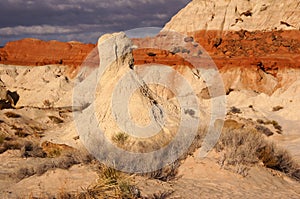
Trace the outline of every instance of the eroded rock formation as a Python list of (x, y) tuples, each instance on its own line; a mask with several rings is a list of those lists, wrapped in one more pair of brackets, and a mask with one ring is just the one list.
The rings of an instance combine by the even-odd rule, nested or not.
[[(189, 42), (195, 44), (199, 43), (210, 55), (223, 75), (227, 91), (234, 89), (247, 89), (270, 94), (274, 93), (277, 89), (293, 83), (295, 78), (290, 79), (288, 73), (295, 74), (291, 71), (300, 69), (300, 25), (299, 2), (294, 0), (282, 1), (266, 0), (262, 1), (254, 0), (231, 1), (223, 0), (194, 0), (183, 9), (164, 27), (163, 31), (173, 30), (187, 36), (183, 42)], [(46, 42), (33, 39), (25, 39), (20, 41), (10, 42), (0, 50), (0, 63), (18, 65), (33, 65), (58, 64), (70, 66), (69, 76), (74, 77), (85, 58), (91, 51), (95, 59), (89, 65), (96, 68), (99, 64), (98, 51), (94, 44), (83, 44), (71, 42), (67, 43), (55, 41)], [(174, 48), (174, 50), (167, 51), (160, 49), (140, 49), (134, 50), (133, 54), (136, 65), (148, 63), (158, 63), (179, 67), (184, 66), (194, 67), (177, 54), (184, 49), (187, 53), (189, 49)], [(149, 37), (144, 39), (133, 39), (134, 43), (138, 45), (149, 41)], [(200, 56), (204, 52), (197, 52)]]
[[(298, 1), (292, 0), (283, 2), (268, 0), (263, 1), (253, 0), (244, 0), (240, 1), (236, 0), (229, 1), (223, 0), (194, 0), (183, 9), (164, 27), (163, 32), (173, 31), (181, 33), (188, 36), (183, 42), (188, 42), (199, 43), (211, 56), (222, 74), (225, 86), (228, 91), (234, 89), (240, 90), (244, 89), (271, 94), (275, 92), (278, 88), (286, 87), (294, 83), (297, 78), (289, 74), (299, 73), (300, 64), (300, 33), (299, 29), (300, 25), (300, 5)], [(170, 60), (169, 65), (191, 65), (172, 53), (151, 49), (139, 49), (134, 52), (136, 64), (141, 64), (155, 62), (163, 64)]]

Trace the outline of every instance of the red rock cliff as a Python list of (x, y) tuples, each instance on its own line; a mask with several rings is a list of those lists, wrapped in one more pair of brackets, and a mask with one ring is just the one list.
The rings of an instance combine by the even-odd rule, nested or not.
[(58, 64), (72, 66), (79, 66), (88, 54), (95, 46), (94, 44), (85, 44), (77, 42), (68, 42), (68, 43), (56, 41), (43, 41), (35, 39), (25, 39), (17, 41), (9, 42), (0, 50), (0, 63), (5, 64), (18, 65), (31, 66), (35, 66), (51, 64)]

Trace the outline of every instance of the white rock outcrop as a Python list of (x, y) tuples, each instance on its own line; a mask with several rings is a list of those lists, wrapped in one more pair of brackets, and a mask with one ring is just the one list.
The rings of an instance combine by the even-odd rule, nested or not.
[(36, 67), (14, 66), (4, 65), (0, 65), (0, 72), (1, 80), (5, 85), (7, 90), (15, 92), (19, 95), (19, 99), (16, 105), (17, 107), (28, 106), (44, 108), (51, 107), (61, 107), (72, 106), (72, 96), (73, 80), (67, 77), (68, 68), (64, 66), (50, 65)]
[(174, 30), (178, 32), (185, 33), (201, 30), (237, 31), (242, 29), (249, 31), (262, 30), (269, 31), (277, 29), (287, 30), (294, 29), (299, 30), (300, 26), (300, 2), (297, 0), (288, 0), (284, 1), (278, 0), (194, 0), (190, 3), (176, 15), (172, 19), (169, 23), (167, 23), (164, 29), (167, 30)]
[[(181, 155), (185, 153), (201, 127), (206, 126), (210, 123), (203, 120), (211, 118), (203, 118), (203, 115), (209, 115), (210, 103), (200, 105), (200, 100), (197, 96), (202, 89), (191, 90), (193, 86), (203, 87), (203, 80), (193, 76), (192, 71), (188, 68), (180, 74), (170, 67), (153, 64), (149, 67), (145, 66), (139, 67), (133, 66), (132, 44), (130, 39), (123, 33), (117, 33), (110, 35), (105, 35), (99, 39), (98, 45), (100, 60), (100, 67), (92, 72), (83, 71), (79, 77), (86, 77), (83, 79), (79, 78), (74, 93), (74, 106), (83, 106), (82, 112), (75, 112), (75, 120), (80, 138), (91, 153), (101, 161), (106, 161), (113, 166), (121, 170), (129, 172), (147, 172), (156, 170), (174, 161)], [(187, 83), (190, 79), (191, 84)]]

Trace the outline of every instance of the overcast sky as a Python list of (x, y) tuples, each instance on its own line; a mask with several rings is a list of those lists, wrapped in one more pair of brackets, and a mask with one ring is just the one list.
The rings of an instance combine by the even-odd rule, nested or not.
[(191, 0), (0, 0), (0, 45), (4, 44), (8, 41), (23, 38), (32, 37), (46, 40), (57, 39), (55, 40), (68, 41), (75, 40), (85, 42), (90, 42), (95, 43), (98, 37), (104, 33), (114, 32), (143, 27), (162, 27), (175, 14)]

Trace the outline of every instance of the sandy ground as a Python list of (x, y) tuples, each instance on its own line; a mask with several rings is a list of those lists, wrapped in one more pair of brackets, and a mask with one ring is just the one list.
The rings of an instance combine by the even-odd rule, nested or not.
[[(17, 69), (13, 67), (1, 66), (0, 70), (2, 74), (1, 79), (7, 83), (9, 89), (20, 91), (20, 105), (18, 109), (0, 110), (1, 132), (11, 139), (4, 142), (20, 142), (21, 146), (13, 147), (0, 154), (0, 198), (12, 198), (34, 196), (43, 198), (57, 195), (63, 192), (78, 193), (95, 183), (98, 177), (98, 172), (95, 160), (87, 160), (87, 153), (80, 141), (72, 118), (73, 114), (70, 101), (73, 82), (65, 78), (63, 69), (48, 66), (37, 68), (33, 68), (25, 73), (26, 69)], [(140, 176), (135, 176), (135, 183), (140, 190), (142, 196), (153, 198), (158, 195), (170, 198), (238, 198), (242, 197), (251, 198), (300, 198), (300, 184), (280, 172), (265, 168), (261, 165), (251, 166), (244, 177), (233, 170), (220, 166), (217, 152), (212, 151), (205, 159), (199, 159), (197, 150), (193, 155), (182, 161), (175, 179), (167, 182)], [(300, 115), (299, 111), (300, 98), (298, 90), (300, 84), (296, 83), (283, 93), (276, 93), (271, 96), (245, 91), (233, 91), (227, 97), (227, 110), (234, 106), (242, 111), (234, 116), (251, 120), (255, 122), (258, 118), (265, 121), (274, 120), (283, 128), (279, 135), (271, 124), (266, 124), (275, 134), (267, 138), (288, 150), (296, 161), (300, 162), (299, 144), (300, 144), (299, 125)], [(23, 146), (25, 141), (38, 142), (37, 146), (43, 146), (43, 150), (47, 152), (53, 149), (72, 150), (72, 156), (62, 153), (40, 157), (38, 153)], [(25, 137), (17, 135), (19, 131), (29, 133)], [(37, 83), (30, 87), (32, 78), (37, 79)], [(275, 106), (282, 106), (283, 108), (277, 111), (272, 111)], [(45, 146), (46, 141), (55, 144)], [(31, 94), (37, 89), (37, 95)], [(9, 117), (7, 112), (14, 113)], [(42, 102), (49, 99), (49, 103)], [(47, 78), (46, 82), (40, 79)], [(13, 117), (15, 113), (19, 117)], [(27, 97), (22, 99), (23, 95)]]

